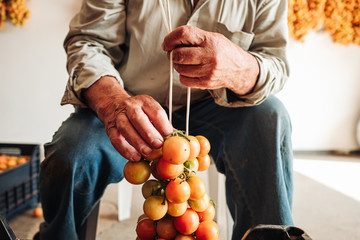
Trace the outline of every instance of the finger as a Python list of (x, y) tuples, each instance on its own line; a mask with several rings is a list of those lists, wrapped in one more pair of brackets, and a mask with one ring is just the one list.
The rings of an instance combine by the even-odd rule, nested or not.
[(175, 47), (183, 45), (188, 45), (197, 46), (202, 44), (205, 40), (205, 31), (195, 27), (188, 26), (184, 25), (186, 26), (181, 26), (177, 28), (166, 36), (162, 45), (163, 49), (166, 51), (170, 51), (174, 49)]
[(157, 130), (163, 137), (169, 136), (174, 130), (173, 126), (172, 125), (169, 121), (168, 116), (163, 108), (156, 102), (157, 103), (153, 105), (155, 106), (144, 105), (143, 108), (144, 111), (153, 125)]
[(216, 86), (214, 81), (210, 81), (207, 77), (194, 77), (194, 78), (181, 75), (180, 76), (180, 82), (184, 85), (188, 87), (194, 88), (198, 88), (203, 90), (206, 89), (212, 89), (221, 88), (217, 86)]
[(144, 156), (148, 155), (151, 153), (152, 149), (144, 140), (137, 130), (132, 124), (128, 118), (127, 113), (123, 112), (118, 115), (116, 122), (116, 127), (121, 135), (125, 138), (128, 143), (136, 149), (138, 153), (142, 154)]
[(191, 47), (185, 46), (187, 47), (180, 47), (176, 48), (172, 51), (173, 53), (173, 62), (177, 64), (196, 65), (205, 64), (211, 61), (211, 58), (208, 58), (204, 48), (200, 47)]
[(214, 70), (212, 69), (214, 68), (209, 65), (190, 65), (174, 64), (174, 67), (175, 69), (180, 75), (193, 78), (208, 77), (209, 77), (212, 75)]
[[(163, 142), (163, 138), (161, 134), (154, 126), (148, 116), (144, 111), (142, 108), (135, 108), (137, 109), (127, 111), (126, 115), (138, 134), (139, 134), (146, 143), (153, 148), (157, 148), (161, 147)], [(141, 152), (145, 155), (151, 154), (148, 152)]]
[(111, 142), (114, 147), (120, 154), (122, 156), (127, 159), (131, 161), (138, 161), (142, 158), (141, 157), (140, 153), (132, 146), (128, 143), (124, 137), (120, 134), (117, 128), (113, 127), (109, 129), (108, 129), (107, 133)]

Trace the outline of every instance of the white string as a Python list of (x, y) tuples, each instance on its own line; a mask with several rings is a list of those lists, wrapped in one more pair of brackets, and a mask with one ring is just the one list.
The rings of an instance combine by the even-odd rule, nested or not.
[(190, 103), (191, 89), (189, 86), (187, 89), (187, 102), (186, 117), (186, 132), (185, 132), (188, 137), (189, 134), (189, 126), (190, 110)]
[(173, 98), (173, 53), (171, 50), (170, 55), (170, 75), (169, 92), (169, 120), (171, 124), (172, 122), (172, 114), (173, 104), (172, 106)]
[[(165, 27), (168, 34), (172, 31), (171, 16), (171, 14), (169, 0), (166, 0), (167, 10), (167, 18), (166, 16), (165, 9), (162, 0), (159, 0), (159, 4), (161, 8), (162, 16)], [(170, 55), (170, 74), (169, 95), (169, 120), (171, 124), (172, 122), (172, 111), (173, 91), (173, 53), (171, 50)], [(189, 86), (187, 89), (187, 99), (186, 120), (186, 130), (185, 132), (187, 136), (189, 133), (189, 128), (190, 108), (191, 89)]]
[[(170, 74), (169, 93), (169, 122), (172, 123), (172, 111), (173, 91), (173, 53), (171, 50), (170, 55)], [(167, 1), (167, 12), (168, 16), (166, 18), (166, 15), (165, 10), (163, 5), (162, 0), (159, 0), (159, 2), (161, 9), (163, 21), (166, 28), (168, 35), (172, 30), (171, 25), (170, 12), (170, 8), (168, 0)]]
[(167, 33), (170, 33), (170, 28), (168, 24), (168, 20), (167, 20), (168, 18), (166, 17), (165, 10), (163, 5), (162, 0), (159, 0), (159, 4), (161, 8), (162, 18), (163, 18), (163, 22), (165, 26)]
[(167, 5), (167, 9), (168, 19), (169, 30), (172, 31), (172, 29), (171, 16), (170, 5), (169, 0), (166, 0)]

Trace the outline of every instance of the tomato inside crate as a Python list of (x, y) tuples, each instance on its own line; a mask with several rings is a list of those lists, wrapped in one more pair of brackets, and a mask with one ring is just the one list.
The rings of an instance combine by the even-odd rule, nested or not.
[(38, 194), (38, 177), (40, 162), (40, 146), (36, 144), (12, 144), (0, 143), (0, 213), (8, 219), (27, 209), (31, 208), (37, 205), (39, 201)]

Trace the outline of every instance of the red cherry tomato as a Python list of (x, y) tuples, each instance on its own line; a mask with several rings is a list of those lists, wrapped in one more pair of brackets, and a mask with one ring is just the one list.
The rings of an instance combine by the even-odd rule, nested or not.
[(184, 214), (178, 217), (175, 217), (174, 221), (175, 227), (179, 232), (185, 235), (189, 235), (195, 232), (199, 225), (199, 219), (198, 215), (195, 211), (190, 208), (188, 208)]
[(156, 236), (156, 223), (152, 220), (148, 218), (146, 218), (141, 220), (137, 223), (136, 232), (138, 237), (142, 240), (151, 240), (155, 238)]
[(177, 231), (174, 224), (174, 218), (170, 217), (167, 217), (160, 219), (157, 224), (156, 230), (159, 237), (165, 239), (174, 239), (178, 232)]
[(157, 171), (157, 164), (159, 160), (158, 158), (157, 160), (155, 160), (151, 161), (150, 166), (152, 176), (157, 179), (161, 181), (162, 181), (166, 180), (160, 176)]
[(184, 165), (182, 164), (174, 164), (167, 162), (164, 158), (160, 158), (160, 159), (157, 163), (157, 172), (161, 178), (169, 180), (172, 179), (174, 179), (180, 175), (184, 170)]
[(219, 233), (218, 226), (214, 221), (210, 220), (206, 221), (204, 221), (200, 223), (196, 231), (196, 239), (203, 240), (217, 240), (219, 236)]

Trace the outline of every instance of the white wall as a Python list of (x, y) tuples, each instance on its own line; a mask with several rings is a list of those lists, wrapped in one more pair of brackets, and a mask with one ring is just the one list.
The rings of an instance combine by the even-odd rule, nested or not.
[(311, 32), (306, 38), (304, 43), (291, 41), (289, 48), (289, 57), (291, 69), (291, 76), (289, 82), (278, 96), (282, 99), (287, 106), (293, 122), (293, 140), (294, 148), (298, 150), (327, 150), (331, 149), (340, 150), (353, 150), (358, 148), (356, 137), (356, 126), (357, 122), (360, 117), (360, 46), (354, 45), (346, 46), (334, 43), (329, 35), (323, 32)]
[[(8, 23), (0, 33), (0, 142), (17, 142), (44, 143), (50, 140), (55, 131), (72, 110), (71, 106), (60, 107), (60, 102), (67, 79), (67, 74), (65, 68), (65, 55), (62, 45), (71, 18), (79, 8), (81, 0), (64, 0), (60, 1), (52, 0), (38, 0), (27, 3), (33, 14), (24, 28), (15, 27)], [(353, 149), (357, 147), (355, 136), (355, 127), (357, 119), (360, 115), (360, 46), (345, 46), (333, 44), (327, 34), (319, 33), (313, 33), (308, 36), (305, 43), (292, 42), (289, 50), (292, 72), (291, 79), (279, 96), (288, 108), (293, 120), (294, 148), (300, 150), (347, 149)]]
[(23, 28), (13, 26), (9, 21), (0, 32), (0, 127), (0, 142), (18, 142), (43, 143), (49, 141), (61, 123), (73, 108), (70, 106), (60, 107), (59, 103), (66, 85), (67, 75), (65, 67), (65, 61), (66, 57), (62, 45), (63, 40), (68, 30), (68, 24), (74, 13), (79, 9), (81, 1), (65, 0), (58, 1), (54, 0), (35, 0), (27, 3), (33, 15)]

